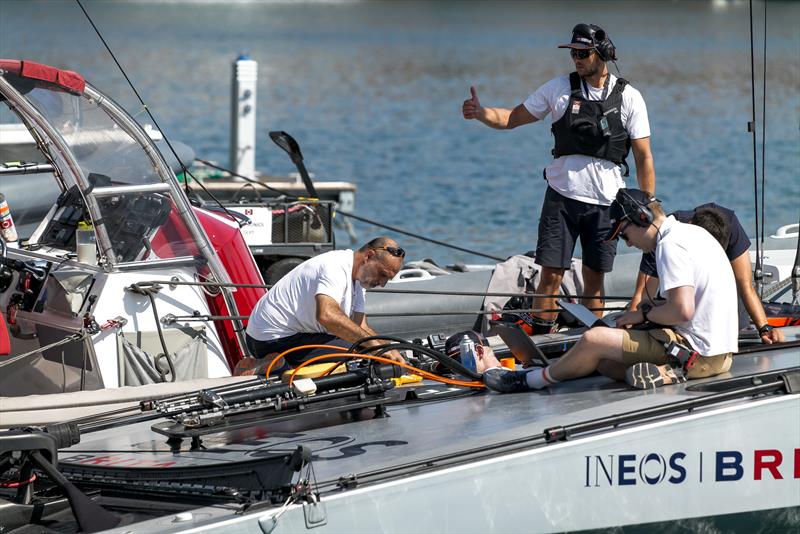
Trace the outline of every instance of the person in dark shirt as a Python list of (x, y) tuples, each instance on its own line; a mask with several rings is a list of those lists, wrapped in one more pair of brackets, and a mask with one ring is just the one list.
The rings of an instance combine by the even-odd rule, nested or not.
[[(713, 203), (708, 203), (698, 206), (692, 210), (680, 210), (672, 214), (678, 221), (691, 223), (702, 227), (711, 233), (722, 245), (733, 269), (738, 294), (748, 314), (758, 331), (762, 341), (767, 344), (785, 341), (782, 332), (768, 325), (763, 306), (752, 284), (752, 272), (748, 250), (751, 243), (733, 210)], [(653, 300), (658, 290), (658, 275), (655, 265), (654, 253), (645, 253), (642, 257), (634, 295), (630, 304), (630, 309), (635, 310), (644, 299)], [(726, 225), (729, 231), (722, 234), (718, 229)], [(719, 224), (717, 220), (721, 217), (727, 221), (727, 225)]]

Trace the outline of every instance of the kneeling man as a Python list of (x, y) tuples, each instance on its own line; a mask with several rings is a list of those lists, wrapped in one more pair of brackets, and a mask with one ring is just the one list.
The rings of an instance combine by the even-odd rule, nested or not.
[[(365, 312), (365, 289), (384, 286), (402, 268), (405, 251), (389, 238), (379, 236), (357, 250), (335, 250), (314, 257), (302, 263), (278, 281), (257, 303), (250, 316), (246, 331), (246, 343), (253, 356), (260, 358), (304, 345), (325, 345), (348, 347), (361, 338), (378, 335), (367, 323)], [(296, 365), (312, 356), (337, 352), (331, 349), (307, 348), (287, 354), (285, 363), (272, 372), (282, 372), (288, 365)], [(399, 362), (405, 361), (397, 351), (390, 351), (383, 355)], [(364, 343), (368, 346), (383, 344), (379, 339)]]
[[(679, 222), (672, 216), (666, 217), (657, 199), (645, 192), (634, 189), (620, 189), (611, 207), (610, 215), (614, 223), (608, 239), (623, 238), (628, 246), (634, 246), (645, 252), (654, 252), (659, 276), (660, 292), (666, 299), (664, 303), (643, 302), (637, 310), (626, 312), (617, 319), (617, 328), (596, 327), (588, 330), (572, 349), (550, 366), (529, 371), (505, 371), (490, 358), (482, 358), (477, 369), (484, 370), (484, 382), (490, 389), (506, 392), (543, 388), (561, 381), (586, 376), (597, 370), (618, 380), (625, 380), (634, 387), (645, 389), (684, 380), (683, 369), (674, 369), (664, 344), (674, 341), (698, 354), (685, 363), (685, 378), (703, 378), (729, 371), (732, 361), (732, 353), (738, 351), (738, 328), (736, 286), (731, 266), (721, 246), (707, 231), (697, 226)], [(665, 327), (646, 330), (629, 330), (630, 326), (648, 321)]]

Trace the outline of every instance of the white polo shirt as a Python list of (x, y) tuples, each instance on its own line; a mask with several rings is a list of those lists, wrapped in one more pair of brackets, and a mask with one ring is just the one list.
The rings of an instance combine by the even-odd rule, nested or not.
[[(614, 200), (618, 189), (625, 186), (621, 167), (611, 161), (578, 154), (556, 157), (546, 168), (546, 175), (549, 186), (564, 196), (591, 204), (608, 206)], [(541, 86), (522, 103), (536, 119), (543, 120), (549, 113), (554, 124), (565, 114), (571, 92), (569, 74), (553, 79)], [(621, 119), (624, 127), (631, 139), (638, 139), (650, 137), (650, 128), (645, 102), (640, 92), (628, 84), (622, 93)], [(587, 83), (583, 90), (585, 99), (598, 101), (603, 100), (604, 87), (596, 88)], [(609, 73), (609, 82), (606, 98), (616, 85), (617, 77)]]
[(695, 313), (691, 320), (671, 327), (686, 339), (699, 354), (706, 356), (738, 351), (738, 320), (737, 291), (732, 268), (725, 252), (715, 238), (701, 227), (679, 222), (671, 215), (661, 224), (655, 255), (661, 294), (678, 287), (694, 286)]
[(335, 300), (344, 314), (352, 319), (354, 314), (365, 310), (365, 290), (359, 283), (352, 280), (354, 252), (348, 249), (331, 251), (312, 258), (300, 264), (277, 282), (257, 303), (250, 316), (246, 332), (250, 336), (259, 341), (270, 341), (290, 336), (299, 333), (322, 333), (326, 332), (316, 319), (316, 295), (321, 294), (329, 296)]

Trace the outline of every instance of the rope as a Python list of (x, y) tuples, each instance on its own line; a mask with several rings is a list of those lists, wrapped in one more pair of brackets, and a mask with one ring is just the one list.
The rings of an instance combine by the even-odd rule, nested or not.
[(169, 373), (171, 377), (170, 382), (176, 382), (176, 374), (174, 365), (164, 338), (160, 320), (156, 306), (155, 296), (162, 287), (156, 285), (149, 287), (143, 288), (136, 284), (132, 284), (128, 289), (134, 293), (147, 296), (151, 304), (153, 311), (156, 326), (163, 353), (154, 357), (154, 363), (156, 370), (161, 376), (162, 382), (167, 382), (165, 373), (157, 363), (162, 358), (166, 359), (169, 369)]

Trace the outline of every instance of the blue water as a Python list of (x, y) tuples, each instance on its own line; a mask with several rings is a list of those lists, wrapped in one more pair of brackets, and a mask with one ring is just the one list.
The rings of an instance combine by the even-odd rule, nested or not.
[[(276, 175), (294, 170), (287, 157), (267, 140), (266, 132), (282, 128), (301, 143), (308, 168), (321, 180), (348, 180), (358, 184), (358, 214), (442, 240), (502, 257), (533, 248), (544, 185), (541, 175), (552, 145), (548, 126), (539, 123), (510, 132), (498, 132), (461, 118), (460, 107), (470, 85), (477, 86), (483, 105), (515, 106), (541, 83), (572, 68), (567, 52), (554, 46), (569, 39), (571, 27), (581, 21), (598, 23), (607, 30), (618, 47), (622, 74), (642, 92), (648, 105), (657, 178), (657, 193), (669, 211), (712, 201), (734, 208), (751, 235), (755, 232), (753, 197), (753, 144), (745, 126), (752, 116), (748, 3), (674, 2), (452, 2), (436, 1), (283, 3), (145, 2), (83, 2), (167, 135), (192, 146), (200, 157), (227, 163), (231, 61), (244, 50), (259, 62), (258, 168)], [(767, 6), (766, 229), (771, 230), (800, 219), (800, 3), (771, 1)], [(135, 114), (139, 104), (75, 3), (68, 1), (4, 1), (0, 1), (0, 57), (30, 59), (76, 70)], [(481, 261), (476, 257), (400, 236), (411, 257), (433, 257), (443, 261)], [(757, 56), (762, 48), (763, 3), (755, 3)], [(366, 225), (355, 224), (362, 239), (379, 231)], [(757, 92), (761, 91), (763, 64), (756, 58)], [(756, 100), (760, 137), (761, 100)]]

